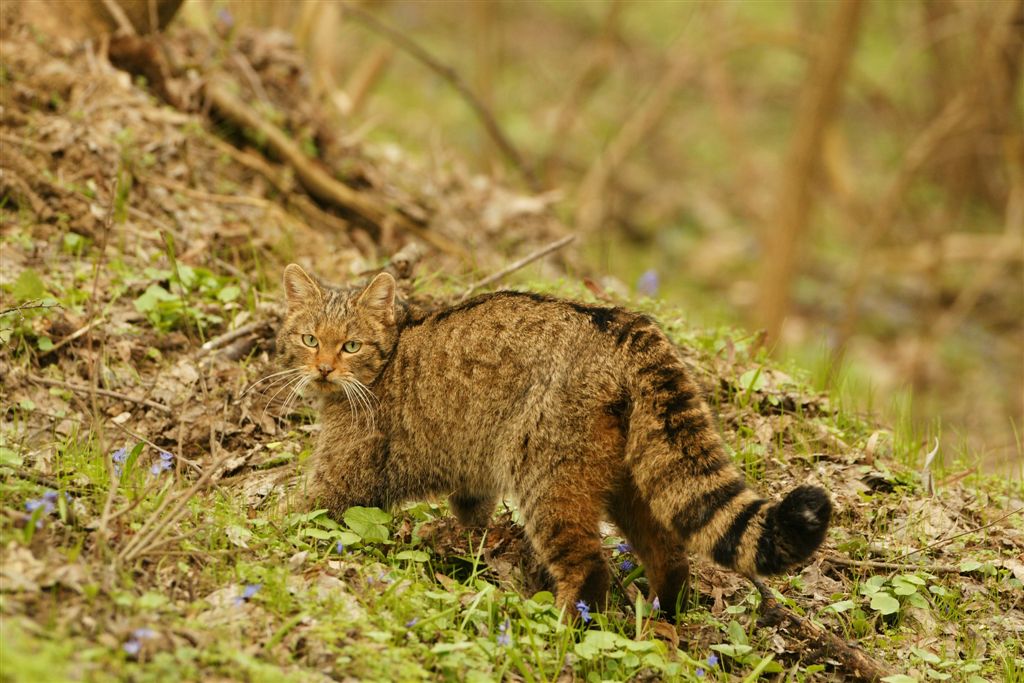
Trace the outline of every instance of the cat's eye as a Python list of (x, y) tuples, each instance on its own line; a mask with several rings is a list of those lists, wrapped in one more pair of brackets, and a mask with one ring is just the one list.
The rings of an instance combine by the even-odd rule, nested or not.
[(316, 337), (310, 334), (303, 334), (302, 337), (302, 342), (307, 346), (315, 349), (318, 345), (318, 341)]
[(361, 346), (361, 342), (355, 340), (351, 340), (344, 343), (343, 350), (348, 353), (354, 353), (358, 351)]

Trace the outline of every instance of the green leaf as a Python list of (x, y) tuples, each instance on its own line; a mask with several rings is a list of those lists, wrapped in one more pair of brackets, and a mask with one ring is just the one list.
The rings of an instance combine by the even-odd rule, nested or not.
[(11, 293), (16, 302), (20, 303), (32, 300), (43, 298), (46, 294), (46, 287), (38, 273), (32, 269), (24, 269), (11, 287)]
[(918, 679), (908, 675), (902, 674), (896, 674), (882, 678), (883, 683), (918, 683)]
[(6, 447), (0, 447), (0, 465), (19, 466), (23, 464), (23, 457), (16, 451)]
[(905, 582), (898, 578), (894, 578), (892, 582), (893, 592), (898, 596), (906, 596), (914, 594), (917, 592), (916, 586)]
[(347, 509), (343, 516), (346, 525), (365, 540), (373, 542), (388, 541), (390, 533), (386, 526), (391, 520), (390, 514), (377, 508), (370, 508), (357, 506)]
[(416, 562), (427, 562), (430, 558), (429, 554), (423, 551), (417, 550), (406, 550), (397, 554), (395, 558), (399, 560), (410, 560)]
[(241, 293), (240, 287), (234, 285), (230, 285), (223, 288), (218, 292), (217, 297), (218, 300), (225, 303), (233, 301), (238, 298)]
[(879, 591), (872, 596), (870, 605), (871, 609), (876, 611), (883, 615), (888, 615), (898, 612), (900, 608), (900, 604), (897, 599), (887, 592), (883, 591)]
[(975, 571), (979, 569), (983, 566), (982, 563), (972, 559), (966, 559), (961, 562), (959, 566), (959, 571), (962, 573), (966, 573)]
[(54, 345), (53, 341), (49, 338), (44, 336), (36, 339), (38, 349), (42, 352), (47, 352), (53, 349)]
[(738, 645), (728, 644), (717, 644), (710, 646), (710, 649), (714, 650), (729, 657), (736, 658), (751, 652), (753, 648), (748, 645), (736, 644)]
[(309, 537), (321, 540), (331, 540), (335, 535), (330, 531), (317, 528), (305, 528), (302, 533), (303, 536)]
[(835, 612), (840, 613), (854, 608), (857, 605), (851, 600), (844, 600), (829, 605), (826, 609), (833, 609)]
[(175, 301), (178, 299), (165, 289), (159, 285), (153, 284), (148, 287), (144, 293), (134, 300), (133, 304), (137, 311), (144, 314), (155, 311), (160, 302)]

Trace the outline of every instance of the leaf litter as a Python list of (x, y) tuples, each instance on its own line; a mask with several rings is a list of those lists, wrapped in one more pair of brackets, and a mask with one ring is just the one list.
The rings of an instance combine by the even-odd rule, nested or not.
[[(231, 678), (239, 660), (248, 673), (270, 665), (300, 681), (369, 673), (398, 631), (433, 648), (429, 629), (447, 622), (449, 609), (468, 616), (491, 590), (542, 596), (551, 586), (509, 508), (497, 515), (487, 531), (462, 529), (437, 503), (416, 503), (392, 514), (352, 511), (341, 521), (281, 515), (316, 431), (311, 411), (272, 381), (245, 391), (273, 371), (273, 331), (283, 311), (275, 283), (282, 264), (295, 259), (339, 282), (371, 271), (411, 237), (316, 204), (282, 166), (264, 159), (259, 144), (205, 116), (199, 90), (184, 76), (172, 81), (182, 107), (173, 109), (90, 50), (58, 42), (44, 47), (21, 26), (7, 26), (4, 41), (2, 208), (1, 311), (38, 299), (58, 305), (4, 315), (0, 371), (4, 397), (0, 441), (3, 505), (0, 564), (5, 622), (45, 640), (50, 632), (147, 666), (189, 649), (208, 652), (205, 664), (176, 660), (198, 676)], [(1024, 492), (974, 475), (929, 494), (917, 468), (894, 459), (891, 434), (865, 417), (841, 413), (803, 380), (766, 362), (755, 340), (723, 330), (694, 331), (673, 311), (652, 303), (718, 412), (721, 431), (748, 475), (765, 493), (778, 494), (798, 482), (816, 482), (832, 492), (838, 513), (828, 541), (811, 566), (772, 587), (827, 628), (856, 640), (895, 671), (965, 680), (1023, 655), (1000, 644), (1018, 642), (1024, 629), (1024, 533), (1019, 516), (965, 536), (1023, 503)], [(376, 148), (337, 134), (309, 94), (298, 50), (279, 33), (245, 31), (233, 46), (255, 69), (265, 102), (297, 138), (306, 135), (329, 169), (470, 253), (484, 272), (560, 234), (549, 210), (554, 197), (523, 195), (453, 163), (425, 168), (393, 147)], [(646, 633), (667, 643), (676, 662), (716, 645), (737, 673), (757, 664), (739, 653), (751, 643), (788, 665), (826, 663), (813, 677), (841, 678), (834, 660), (804, 652), (784, 626), (755, 629), (757, 598), (748, 583), (705, 562), (694, 563), (693, 617), (676, 624), (653, 619)], [(456, 253), (429, 249), (418, 270), (451, 276), (402, 281), (404, 292), (428, 305), (454, 299), (467, 266)], [(223, 43), (184, 29), (167, 38), (176, 63), (203, 64)], [(438, 611), (410, 617), (380, 595), (419, 596), (422, 589), (397, 567), (414, 567)], [(630, 620), (642, 577), (617, 590), (611, 613)], [(459, 646), (417, 655), (420, 665), (459, 670)], [(568, 671), (616, 648), (589, 637)], [(479, 630), (512, 645), (515, 626), (504, 617)], [(622, 582), (614, 528), (608, 527), (607, 553)], [(249, 331), (209, 353), (202, 344), (237, 330)], [(60, 497), (27, 511), (25, 504), (59, 488)], [(86, 663), (85, 678), (104, 678), (96, 658)], [(233, 660), (217, 643), (233, 644), (245, 657)], [(582, 281), (565, 292), (585, 297)], [(897, 557), (899, 568), (877, 566)], [(529, 609), (545, 613), (540, 597)]]

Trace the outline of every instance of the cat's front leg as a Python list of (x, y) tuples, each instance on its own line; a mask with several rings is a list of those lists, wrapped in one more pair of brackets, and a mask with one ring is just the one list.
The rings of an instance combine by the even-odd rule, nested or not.
[(321, 439), (314, 454), (312, 466), (307, 483), (306, 502), (309, 509), (326, 508), (332, 518), (341, 519), (345, 510), (352, 506), (385, 507), (389, 502), (386, 477), (381, 470), (381, 446), (370, 439), (342, 446), (325, 442)]

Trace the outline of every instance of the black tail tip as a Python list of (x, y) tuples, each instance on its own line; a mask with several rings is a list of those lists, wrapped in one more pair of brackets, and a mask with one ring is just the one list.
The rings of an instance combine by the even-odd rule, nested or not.
[(758, 561), (758, 572), (764, 574), (777, 574), (795, 565), (801, 564), (815, 552), (825, 538), (833, 508), (831, 500), (825, 490), (817, 486), (803, 485), (792, 490), (775, 506), (767, 513), (765, 535), (759, 544)]

